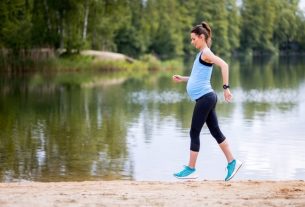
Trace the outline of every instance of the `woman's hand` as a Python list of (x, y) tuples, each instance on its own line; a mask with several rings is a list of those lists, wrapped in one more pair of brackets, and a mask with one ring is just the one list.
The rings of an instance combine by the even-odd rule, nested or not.
[(228, 88), (224, 90), (224, 97), (226, 102), (231, 102), (231, 101), (233, 97), (229, 89)]
[(188, 79), (189, 78), (184, 76), (178, 75), (173, 75), (172, 77), (173, 81), (178, 82), (186, 82)]

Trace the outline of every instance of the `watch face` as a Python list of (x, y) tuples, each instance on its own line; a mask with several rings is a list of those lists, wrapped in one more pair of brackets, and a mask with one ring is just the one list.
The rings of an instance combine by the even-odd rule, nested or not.
[(223, 89), (226, 89), (230, 87), (227, 85), (223, 85)]

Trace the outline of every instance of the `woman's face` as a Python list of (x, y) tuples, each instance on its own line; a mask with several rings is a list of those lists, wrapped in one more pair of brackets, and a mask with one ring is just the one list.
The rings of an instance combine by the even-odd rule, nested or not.
[(204, 40), (203, 35), (198, 35), (194, 33), (191, 33), (191, 43), (195, 48), (200, 49), (204, 46), (203, 45)]

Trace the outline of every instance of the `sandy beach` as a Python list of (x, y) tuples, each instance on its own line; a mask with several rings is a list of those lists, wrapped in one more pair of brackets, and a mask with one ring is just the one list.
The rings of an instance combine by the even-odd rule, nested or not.
[(230, 182), (216, 181), (185, 181), (181, 182), (133, 181), (87, 181), (85, 182), (57, 182), (43, 183), (35, 182), (13, 183), (0, 183), (0, 206), (8, 207), (35, 206), (42, 206), (46, 207), (51, 206), (108, 206), (180, 206), (232, 206), (236, 207), (241, 206), (288, 206), (305, 207), (305, 181), (234, 181)]

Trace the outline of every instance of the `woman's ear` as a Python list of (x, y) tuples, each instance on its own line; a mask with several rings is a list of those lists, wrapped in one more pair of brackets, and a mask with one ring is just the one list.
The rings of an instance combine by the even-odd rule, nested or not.
[(204, 34), (201, 34), (200, 37), (201, 39), (205, 39), (205, 38)]

